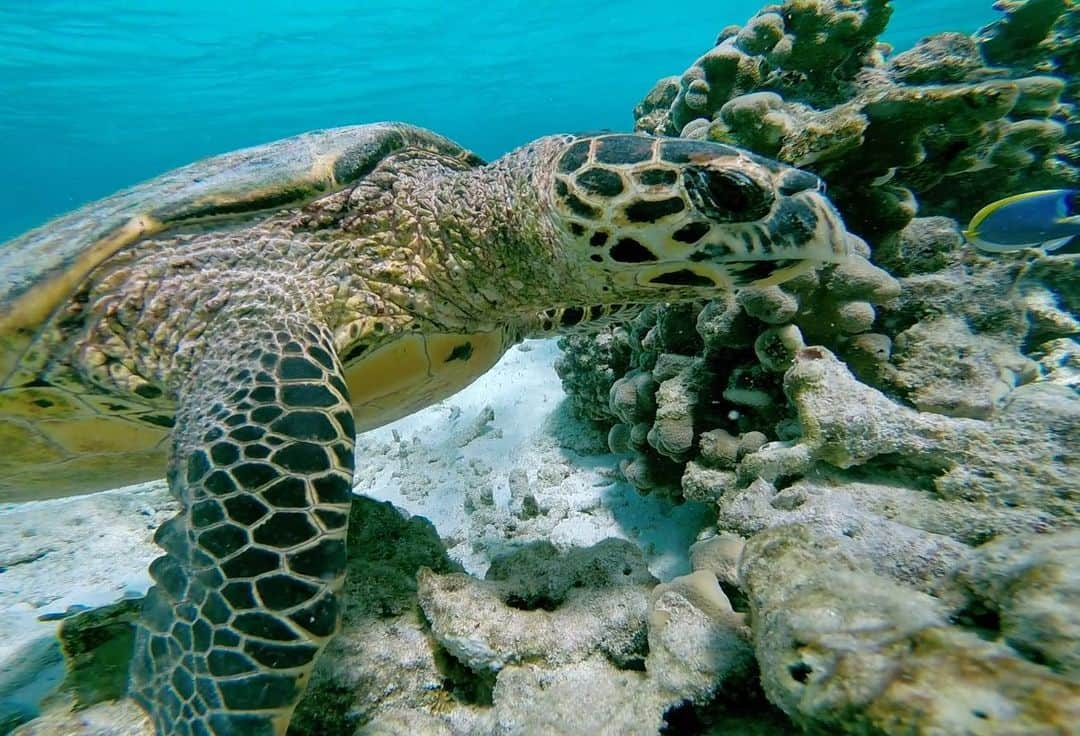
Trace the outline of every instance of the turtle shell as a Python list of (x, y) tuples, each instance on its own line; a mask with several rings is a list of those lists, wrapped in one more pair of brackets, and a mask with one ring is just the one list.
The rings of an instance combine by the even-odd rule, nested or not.
[[(95, 393), (90, 385), (64, 380), (63, 370), (43, 381), (37, 369), (48, 360), (46, 341), (37, 339), (51, 319), (95, 268), (118, 251), (144, 238), (173, 228), (229, 226), (238, 218), (260, 217), (348, 187), (374, 169), (386, 156), (406, 148), (428, 151), (466, 166), (480, 165), (480, 159), (448, 140), (422, 129), (400, 124), (386, 123), (318, 131), (204, 160), (171, 172), (59, 218), (0, 247), (0, 446), (9, 449), (0, 455), (0, 502), (68, 495), (145, 480), (158, 475), (165, 466), (172, 404), (140, 397)], [(348, 361), (348, 379), (356, 388), (358, 409), (380, 423), (464, 385), (494, 362), (506, 345), (502, 333), (487, 336), (409, 336), (400, 343)]]
[(408, 147), (427, 150), (477, 166), (482, 160), (448, 139), (421, 128), (399, 123), (378, 123), (309, 132), (285, 139), (209, 158), (175, 170), (60, 217), (0, 246), (0, 385), (4, 385), (21, 352), (20, 347), (96, 266), (123, 248), (144, 237), (200, 221), (245, 216), (293, 207), (352, 184), (376, 167), (385, 156)]

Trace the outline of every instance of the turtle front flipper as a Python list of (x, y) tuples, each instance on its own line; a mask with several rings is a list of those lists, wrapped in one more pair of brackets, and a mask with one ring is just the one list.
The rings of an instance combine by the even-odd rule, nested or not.
[(282, 736), (308, 680), (316, 657), (337, 628), (345, 564), (345, 540), (353, 470), (354, 425), (347, 390), (328, 330), (294, 314), (269, 321), (247, 317), (216, 330), (221, 337), (191, 371), (179, 394), (169, 484), (183, 511), (160, 528), (155, 539), (167, 552), (150, 567), (156, 584), (149, 592), (137, 638), (131, 683), (132, 694), (152, 715), (158, 736)]

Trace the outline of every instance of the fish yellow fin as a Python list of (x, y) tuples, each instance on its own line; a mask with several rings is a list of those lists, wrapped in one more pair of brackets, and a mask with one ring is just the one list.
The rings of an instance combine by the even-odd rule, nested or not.
[(983, 207), (974, 215), (969, 223), (967, 229), (962, 232), (968, 239), (973, 241), (977, 236), (978, 229), (982, 222), (986, 219), (994, 212), (1000, 208), (1016, 202), (1053, 193), (1058, 190), (1038, 190), (1012, 195), (995, 201)]

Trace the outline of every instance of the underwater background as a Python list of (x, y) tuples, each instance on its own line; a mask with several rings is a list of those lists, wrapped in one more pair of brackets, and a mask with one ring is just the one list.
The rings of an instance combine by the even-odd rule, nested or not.
[[(560, 131), (633, 130), (683, 138), (657, 148), (699, 152), (716, 140), (808, 169), (828, 184), (827, 196), (844, 218), (828, 231), (851, 251), (782, 282), (710, 293), (708, 300), (640, 305), (612, 320), (540, 288), (536, 301), (556, 300), (561, 338), (520, 341), (483, 375), (468, 339), (443, 362), (463, 359), (475, 383), (398, 421), (360, 433), (348, 527), (342, 630), (318, 657), (287, 736), (795, 736), (797, 734), (1080, 734), (1080, 0), (741, 0), (739, 3), (93, 2), (0, 0), (0, 369), (22, 340), (5, 308), (26, 242), (7, 239), (100, 196), (203, 157), (292, 135), (305, 130), (396, 119), (431, 128), (491, 159), (538, 136)], [(151, 736), (149, 720), (127, 693), (146, 657), (169, 663), (172, 653), (132, 644), (137, 620), (156, 625), (151, 568), (161, 595), (170, 581), (180, 511), (163, 481), (75, 497), (2, 502), (27, 490), (22, 460), (32, 460), (35, 435), (56, 443), (55, 459), (106, 425), (63, 423), (67, 404), (50, 401), (70, 389), (56, 336), (80, 339), (81, 290), (14, 363), (18, 371), (0, 372), (0, 736)], [(252, 656), (267, 672), (291, 661), (288, 647), (264, 647), (286, 579), (276, 562), (248, 583), (234, 563), (306, 533), (284, 489), (306, 469), (219, 502), (202, 498), (185, 531), (222, 563), (227, 605), (243, 612), (216, 630), (212, 657)], [(786, 172), (776, 215), (753, 222), (773, 245), (785, 231), (818, 236), (821, 182)], [(161, 720), (201, 666), (197, 627), (214, 618), (207, 606), (194, 624), (176, 623), (169, 643), (188, 653), (150, 710)], [(280, 432), (279, 411), (295, 411), (268, 371), (256, 377), (260, 399), (229, 386), (230, 400), (269, 404), (251, 413), (247, 430)], [(209, 293), (247, 314), (250, 290), (176, 259), (184, 296)], [(657, 258), (619, 226), (588, 236), (609, 260), (651, 270)], [(208, 451), (219, 471), (241, 478), (273, 444), (221, 442)], [(221, 686), (231, 711), (270, 693), (244, 674)], [(515, 285), (513, 267), (469, 271), (464, 293)], [(153, 341), (201, 315), (154, 304)], [(343, 360), (378, 385), (394, 377), (345, 343)], [(100, 279), (100, 310), (122, 335), (129, 312)], [(681, 226), (692, 269), (720, 245)], [(127, 410), (79, 391), (64, 397), (110, 414)], [(213, 382), (198, 362), (188, 385)], [(489, 242), (521, 246), (520, 229)], [(292, 250), (269, 273), (290, 275)], [(325, 460), (316, 444), (303, 461)]]
[[(658, 77), (680, 69), (714, 42), (718, 30), (742, 22), (760, 8), (760, 0), (684, 3), (642, 1), (580, 3), (567, 0), (516, 0), (482, 3), (416, 1), (374, 2), (267, 0), (263, 2), (148, 2), (53, 0), (3, 0), (0, 11), (0, 242), (77, 206), (164, 171), (207, 156), (312, 129), (392, 119), (431, 128), (490, 158), (546, 133), (633, 128), (632, 109)], [(978, 0), (909, 0), (898, 4), (884, 40), (903, 50), (928, 33), (946, 30), (973, 32), (996, 16), (989, 3)]]

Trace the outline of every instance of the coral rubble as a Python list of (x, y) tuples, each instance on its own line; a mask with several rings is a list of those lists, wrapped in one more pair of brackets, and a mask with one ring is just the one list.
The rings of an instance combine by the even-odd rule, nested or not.
[[(711, 573), (699, 571), (658, 586), (637, 546), (611, 538), (590, 547), (561, 552), (547, 542), (530, 543), (494, 561), (484, 581), (459, 572), (427, 519), (406, 517), (389, 504), (358, 497), (351, 512), (350, 589), (341, 631), (322, 658), (290, 727), (290, 734), (329, 736), (417, 732), (457, 736), (549, 733), (656, 734), (671, 710), (689, 703), (708, 703), (727, 682), (742, 683), (756, 674), (750, 632), (743, 615), (734, 611)], [(101, 626), (109, 607), (72, 618), (68, 637), (83, 643), (64, 690), (39, 718), (19, 728), (18, 736), (120, 733), (145, 736), (151, 732), (146, 718), (127, 700), (98, 702), (117, 695), (112, 671), (101, 672), (106, 657), (115, 666), (119, 649), (130, 644), (130, 620), (109, 615), (109, 628)], [(77, 693), (83, 710), (70, 710), (71, 693)]]

